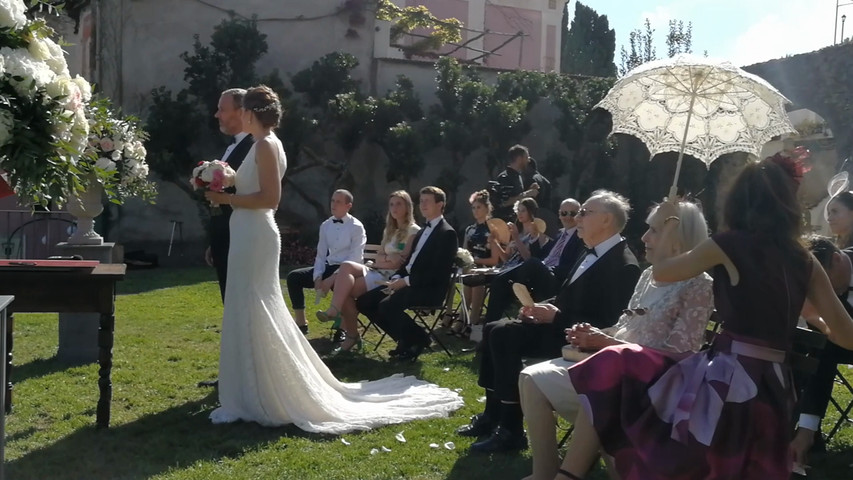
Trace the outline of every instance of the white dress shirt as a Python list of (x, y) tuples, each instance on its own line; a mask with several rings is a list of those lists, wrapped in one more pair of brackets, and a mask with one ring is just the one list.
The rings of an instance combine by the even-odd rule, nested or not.
[(322, 278), (327, 265), (338, 265), (346, 261), (351, 261), (359, 263), (363, 263), (364, 248), (366, 241), (366, 235), (364, 226), (360, 221), (347, 213), (342, 219), (342, 223), (336, 222), (336, 217), (330, 217), (321, 224), (319, 232), (319, 238), (313, 273), (313, 277), (315, 281)]
[(223, 155), (221, 161), (227, 162), (230, 155), (239, 143), (249, 135), (248, 133), (244, 132), (239, 132), (235, 137), (235, 142), (230, 144)]
[[(406, 271), (410, 273), (412, 266), (426, 241), (433, 232), (438, 223), (440, 223), (443, 219), (443, 215), (430, 220), (428, 220), (429, 228), (425, 226), (417, 244), (414, 249), (406, 265)], [(405, 279), (406, 285), (411, 285), (408, 275)]]
[(588, 253), (580, 265), (574, 273), (569, 283), (571, 284), (593, 265), (599, 259), (608, 251), (622, 241), (621, 234), (617, 233), (595, 246), (594, 248), (596, 255)]

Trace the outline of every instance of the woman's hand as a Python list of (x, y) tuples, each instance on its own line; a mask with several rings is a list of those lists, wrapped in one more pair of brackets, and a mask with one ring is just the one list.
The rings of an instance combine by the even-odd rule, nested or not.
[(510, 233), (510, 237), (514, 240), (518, 238), (519, 232), (517, 227), (514, 222), (509, 222), (508, 224), (508, 228)]
[(209, 191), (205, 191), (204, 196), (211, 204), (216, 205), (224, 205), (222, 204), (231, 205), (231, 194), (222, 192)]
[(588, 324), (578, 324), (567, 330), (567, 341), (572, 345), (580, 350), (599, 350), (605, 347), (620, 343), (614, 338), (606, 334), (600, 330)]
[(524, 321), (532, 323), (553, 323), (557, 313), (560, 311), (556, 306), (548, 303), (538, 303), (531, 306), (522, 307), (520, 311), (520, 318)]

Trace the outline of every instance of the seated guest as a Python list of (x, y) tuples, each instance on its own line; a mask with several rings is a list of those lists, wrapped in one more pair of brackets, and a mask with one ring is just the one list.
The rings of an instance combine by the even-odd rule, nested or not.
[(560, 206), (559, 217), (563, 227), (548, 255), (542, 260), (530, 257), (517, 268), (503, 272), (493, 279), (486, 321), (488, 323), (499, 320), (507, 308), (513, 302), (512, 283), (520, 283), (526, 285), (532, 292), (533, 298), (538, 301), (554, 296), (583, 249), (583, 242), (577, 236), (576, 217), (581, 205), (575, 200), (570, 198), (563, 201)]
[(406, 191), (400, 190), (390, 193), (385, 228), (380, 249), (375, 260), (368, 266), (358, 262), (347, 261), (343, 263), (333, 276), (333, 295), (329, 310), (317, 312), (317, 318), (322, 321), (335, 321), (334, 329), (341, 325), (347, 337), (331, 354), (336, 355), (354, 349), (360, 349), (362, 344), (358, 328), (355, 298), (370, 290), (384, 285), (403, 264), (411, 240), (420, 229), (414, 222), (412, 199)]
[(345, 261), (362, 262), (366, 236), (363, 224), (349, 213), (353, 203), (353, 196), (348, 190), (339, 189), (333, 193), (331, 201), (331, 216), (320, 225), (316, 257), (313, 267), (309, 267), (292, 270), (287, 276), (286, 282), (294, 314), (294, 319), (302, 332), (307, 334), (308, 327), (304, 312), (305, 304), (303, 289), (313, 287), (318, 295), (325, 295), (331, 286), (331, 282), (324, 283)]
[[(495, 267), (500, 261), (500, 248), (496, 239), (491, 237), (489, 226), (487, 222), (491, 217), (492, 206), (487, 189), (473, 193), (469, 199), (475, 223), (467, 227), (464, 233), (463, 247), (471, 252), (476, 267)], [(485, 293), (485, 284), (490, 277), (483, 277), (482, 281), (470, 283), (466, 282), (464, 286), (465, 297), (468, 302), (470, 324), (479, 324)], [(458, 320), (452, 324), (452, 330), (456, 333), (460, 333), (464, 327), (464, 323)]]
[(489, 452), (519, 450), (528, 446), (522, 424), (522, 412), (519, 403), (518, 378), (521, 371), (523, 357), (553, 358), (559, 356), (565, 341), (565, 329), (577, 323), (587, 323), (599, 328), (609, 327), (615, 323), (626, 306), (641, 273), (635, 257), (620, 234), (627, 222), (630, 206), (625, 198), (613, 192), (598, 190), (588, 199), (578, 213), (578, 234), (588, 248), (579, 258), (556, 297), (545, 304), (536, 304), (531, 316), (521, 317), (517, 320), (503, 320), (487, 324), (483, 331), (482, 354), (478, 384), (486, 389), (486, 406), (484, 412), (473, 417), (470, 424), (457, 430), (460, 435), (478, 437), (491, 434), (488, 438), (473, 444), (471, 450), (477, 452)]
[(500, 248), (500, 255), (503, 262), (502, 270), (506, 270), (520, 265), (526, 260), (532, 257), (543, 258), (548, 254), (552, 245), (551, 239), (545, 233), (544, 228), (540, 229), (541, 221), (537, 222), (536, 215), (538, 211), (538, 204), (533, 198), (523, 198), (516, 203), (515, 210), (518, 221), (522, 226), (521, 233), (514, 223), (509, 223), (510, 243), (506, 249)]
[[(841, 347), (835, 343), (828, 340), (819, 355), (819, 363), (816, 371), (806, 383), (800, 403), (801, 409), (797, 432), (792, 443), (792, 448), (799, 463), (806, 464), (805, 457), (820, 429), (821, 420), (824, 416), (832, 394), (837, 364), (853, 364), (853, 351)], [(838, 249), (828, 237), (812, 236), (808, 240), (810, 250), (826, 272), (835, 293), (848, 313), (853, 317), (853, 297), (850, 293), (853, 287), (853, 248)], [(803, 314), (812, 323), (817, 314), (811, 315), (808, 311)]]
[(404, 265), (391, 278), (387, 286), (378, 287), (358, 297), (356, 303), (357, 309), (397, 342), (397, 348), (388, 353), (394, 358), (404, 361), (415, 361), (430, 342), (427, 332), (416, 323), (404, 310), (414, 306), (440, 305), (444, 300), (450, 284), (451, 271), (459, 244), (456, 233), (443, 216), (446, 197), (444, 191), (437, 187), (429, 186), (420, 190), (419, 208), (426, 221), (424, 228), (419, 231), (412, 241), (411, 254)]
[[(706, 272), (687, 280), (670, 283), (654, 282), (650, 267), (643, 272), (626, 309), (615, 326), (601, 329), (578, 323), (567, 332), (567, 341), (581, 350), (592, 351), (622, 343), (632, 343), (677, 353), (698, 351), (702, 344), (707, 323), (713, 310), (713, 281)], [(521, 406), (527, 421), (533, 460), (533, 474), (524, 480), (552, 480), (559, 468), (553, 410), (570, 421), (578, 415), (579, 399), (568, 378), (567, 368), (575, 363), (560, 358), (526, 367), (521, 373), (519, 383)], [(646, 258), (652, 265), (690, 250), (709, 237), (702, 211), (693, 203), (680, 202), (678, 206), (680, 221), (674, 243), (668, 244), (660, 236), (665, 220), (655, 207), (647, 220), (649, 228), (642, 238), (646, 248)]]

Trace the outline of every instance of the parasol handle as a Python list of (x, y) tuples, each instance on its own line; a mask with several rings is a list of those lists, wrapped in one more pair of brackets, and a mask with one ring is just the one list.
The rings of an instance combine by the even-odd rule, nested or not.
[(684, 150), (689, 127), (692, 116), (694, 103), (695, 103), (696, 96), (695, 94), (691, 96), (689, 108), (681, 144), (679, 151), (673, 183), (669, 192), (669, 199), (675, 203), (677, 193), (677, 185), (683, 160)]

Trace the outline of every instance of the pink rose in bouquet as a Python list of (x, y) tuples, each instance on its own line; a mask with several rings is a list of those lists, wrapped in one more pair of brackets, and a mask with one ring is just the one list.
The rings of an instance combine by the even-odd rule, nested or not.
[(201, 161), (193, 170), (190, 182), (195, 190), (204, 189), (221, 192), (226, 188), (234, 186), (236, 172), (225, 162), (218, 160), (212, 161)]

